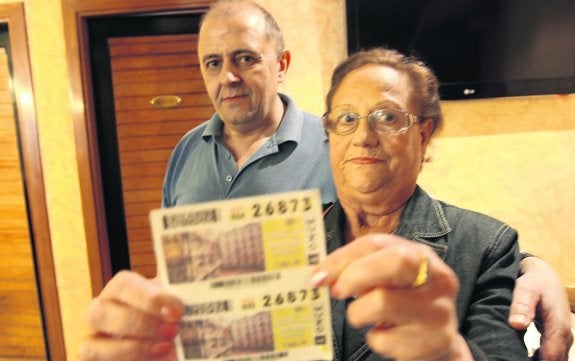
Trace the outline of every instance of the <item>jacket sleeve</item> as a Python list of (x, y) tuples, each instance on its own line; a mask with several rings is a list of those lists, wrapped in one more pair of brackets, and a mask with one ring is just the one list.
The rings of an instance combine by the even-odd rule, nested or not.
[(529, 360), (523, 339), (524, 332), (516, 330), (509, 326), (508, 319), (513, 289), (515, 281), (519, 274), (520, 253), (518, 248), (516, 231), (506, 225), (502, 225), (494, 233), (484, 253), (476, 283), (471, 297), (468, 312), (460, 328), (469, 345), (476, 360)]

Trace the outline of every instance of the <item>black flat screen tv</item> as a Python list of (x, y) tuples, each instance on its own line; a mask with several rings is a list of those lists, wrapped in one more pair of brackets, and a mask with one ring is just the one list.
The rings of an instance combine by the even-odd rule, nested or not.
[(406, 54), (416, 55), (431, 67), (439, 78), (442, 99), (464, 99), (575, 93), (575, 0), (346, 0), (348, 47), (350, 53), (363, 49), (379, 46), (394, 48)]

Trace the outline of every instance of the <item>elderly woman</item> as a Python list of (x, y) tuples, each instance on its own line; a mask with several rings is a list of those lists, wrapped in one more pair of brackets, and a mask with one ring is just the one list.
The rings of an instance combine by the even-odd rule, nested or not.
[(461, 360), (484, 359), (519, 360), (528, 359), (521, 335), (507, 324), (514, 282), (518, 275), (520, 258), (516, 232), (507, 225), (487, 216), (448, 205), (431, 197), (417, 185), (427, 146), (442, 122), (437, 80), (431, 71), (420, 62), (389, 49), (374, 49), (354, 54), (335, 69), (327, 99), (327, 112), (324, 116), (325, 127), (329, 135), (331, 164), (339, 200), (327, 213), (325, 220), (330, 255), (319, 267), (312, 280), (316, 285), (330, 285), (334, 301), (333, 310), (336, 356), (337, 360), (381, 360), (381, 356), (404, 360)]

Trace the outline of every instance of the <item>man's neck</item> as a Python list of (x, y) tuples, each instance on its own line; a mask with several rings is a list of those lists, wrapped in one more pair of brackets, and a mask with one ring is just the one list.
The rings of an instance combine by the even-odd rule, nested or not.
[(257, 123), (258, 125), (254, 127), (235, 127), (225, 124), (222, 138), (222, 142), (232, 154), (237, 164), (238, 169), (242, 168), (247, 160), (264, 144), (270, 139), (277, 130), (283, 118), (285, 111), (285, 106), (278, 96), (272, 112), (272, 116), (266, 121)]

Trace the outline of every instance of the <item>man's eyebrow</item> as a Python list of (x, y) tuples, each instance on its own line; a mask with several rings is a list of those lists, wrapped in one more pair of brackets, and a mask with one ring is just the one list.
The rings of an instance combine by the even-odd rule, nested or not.
[(202, 61), (204, 62), (208, 60), (215, 59), (213, 58), (218, 58), (221, 56), (214, 54), (207, 54), (202, 57)]
[(256, 54), (256, 55), (260, 54), (259, 52), (252, 49), (243, 48), (239, 48), (225, 54), (218, 54), (214, 53), (210, 54), (207, 54), (202, 57), (202, 60), (206, 60), (209, 59), (227, 57), (225, 56), (233, 57), (239, 54), (246, 53), (252, 54)]
[(240, 54), (248, 53), (251, 54), (259, 55), (260, 53), (254, 50), (250, 49), (239, 48), (232, 51), (230, 54), (232, 57), (237, 55)]

